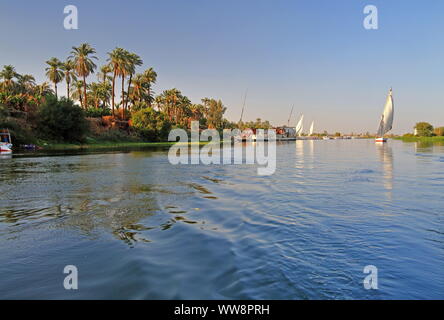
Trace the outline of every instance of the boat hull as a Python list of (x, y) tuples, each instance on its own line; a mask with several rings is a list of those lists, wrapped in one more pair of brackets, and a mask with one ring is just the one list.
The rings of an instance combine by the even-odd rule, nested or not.
[(387, 138), (375, 138), (375, 142), (379, 143), (383, 143), (387, 142)]
[(12, 153), (12, 145), (10, 144), (0, 144), (0, 153), (3, 154), (8, 154)]

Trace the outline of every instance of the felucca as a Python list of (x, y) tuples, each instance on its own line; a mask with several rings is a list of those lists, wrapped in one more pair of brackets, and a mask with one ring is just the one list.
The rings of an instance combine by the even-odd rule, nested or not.
[(304, 115), (302, 114), (299, 121), (296, 126), (295, 131), (296, 129), (296, 136), (300, 136), (302, 134), (303, 128), (303, 123)]
[(314, 132), (314, 121), (312, 121), (309, 132), (309, 136), (312, 136)]
[(394, 105), (392, 93), (392, 88), (390, 88), (386, 101), (383, 113), (381, 117), (381, 118), (378, 130), (375, 140), (377, 142), (387, 142), (387, 138), (384, 138), (384, 135), (392, 129), (393, 120), (394, 116)]

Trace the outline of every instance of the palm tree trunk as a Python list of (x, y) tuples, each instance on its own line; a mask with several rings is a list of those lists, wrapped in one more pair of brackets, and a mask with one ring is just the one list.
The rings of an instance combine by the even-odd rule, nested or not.
[(67, 80), (67, 98), (70, 99), (70, 82), (71, 81)]
[(115, 85), (116, 71), (114, 71), (112, 85), (112, 116), (114, 117), (115, 101)]
[(87, 99), (86, 84), (86, 79), (85, 75), (83, 75), (84, 89), (84, 99), (85, 103), (84, 104), (84, 108), (87, 109)]
[(132, 76), (134, 75), (130, 74), (129, 80), (127, 88), (128, 88), (127, 91), (127, 96), (126, 100), (125, 107), (128, 108), (129, 96), (130, 88), (132, 80)]
[(125, 104), (124, 89), (124, 83), (125, 79), (124, 75), (121, 76), (122, 82), (122, 95), (121, 99), (122, 113), (123, 120), (125, 120), (125, 109), (124, 102)]
[(58, 99), (57, 87), (57, 83), (55, 82), (54, 81), (55, 91), (56, 99)]
[(148, 106), (151, 107), (150, 91), (150, 85), (147, 90), (148, 98)]

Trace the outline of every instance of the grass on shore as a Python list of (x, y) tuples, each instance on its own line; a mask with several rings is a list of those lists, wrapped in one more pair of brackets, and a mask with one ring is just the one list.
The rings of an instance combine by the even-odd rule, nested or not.
[[(65, 143), (46, 143), (40, 144), (43, 150), (53, 151), (72, 150), (88, 150), (111, 149), (115, 149), (138, 148), (153, 148), (168, 147), (177, 143), (175, 142), (92, 142), (88, 143), (81, 144)], [(199, 142), (199, 145), (203, 145), (208, 142)]]
[(411, 136), (408, 136), (404, 137), (398, 137), (393, 139), (396, 139), (401, 140), (405, 142), (444, 142), (444, 136), (423, 137), (421, 137)]

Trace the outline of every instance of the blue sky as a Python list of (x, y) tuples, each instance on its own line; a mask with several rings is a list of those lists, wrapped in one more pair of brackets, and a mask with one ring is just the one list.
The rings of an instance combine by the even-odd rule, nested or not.
[[(315, 131), (363, 132), (376, 130), (388, 88), (394, 86), (395, 111), (394, 133), (409, 132), (416, 121), (428, 121), (435, 125), (444, 125), (444, 36), (444, 1), (408, 1), (396, 0), (374, 1), (343, 0), (281, 1), (244, 0), (120, 1), (45, 1), (3, 0), (0, 4), (0, 65), (13, 64), (19, 73), (32, 73), (39, 82), (44, 81), (45, 61), (54, 56), (65, 60), (72, 46), (86, 41), (95, 47), (102, 65), (108, 52), (118, 45), (138, 54), (145, 60), (143, 68), (152, 67), (158, 72), (158, 81), (154, 88), (157, 93), (175, 86), (197, 103), (203, 97), (220, 98), (228, 108), (227, 118), (235, 121), (239, 120), (244, 92), (248, 87), (248, 96), (244, 119), (253, 120), (259, 117), (277, 125), (286, 124), (292, 104), (294, 104), (293, 125), (299, 113), (304, 113), (308, 123), (315, 119)], [(79, 30), (66, 31), (63, 27), (63, 7), (69, 4), (77, 5), (79, 12)], [(379, 13), (379, 30), (365, 30), (362, 25), (364, 17), (363, 8), (368, 4), (376, 5)]]

